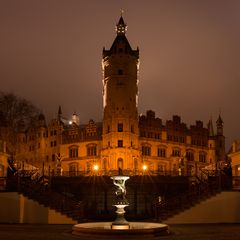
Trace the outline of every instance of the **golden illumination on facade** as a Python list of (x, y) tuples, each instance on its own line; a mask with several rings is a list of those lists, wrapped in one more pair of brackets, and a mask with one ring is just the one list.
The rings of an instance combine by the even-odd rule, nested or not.
[(150, 110), (144, 115), (139, 115), (138, 110), (139, 57), (139, 49), (132, 49), (125, 35), (126, 27), (122, 15), (117, 25), (116, 37), (110, 49), (103, 49), (102, 56), (103, 112), (102, 123), (91, 120), (86, 124), (81, 123), (75, 112), (69, 121), (64, 119), (60, 110), (56, 119), (52, 120), (47, 126), (42, 116), (37, 129), (30, 129), (24, 133), (19, 133), (19, 140), (18, 162), (28, 162), (40, 167), (44, 164), (46, 170), (56, 171), (56, 156), (61, 156), (61, 166), (64, 172), (89, 175), (93, 172), (100, 174), (113, 175), (121, 168), (126, 174), (133, 175), (141, 174), (144, 170), (151, 174), (166, 174), (171, 173), (177, 175), (198, 175), (200, 170), (211, 165), (215, 166), (224, 159), (225, 139), (223, 135), (223, 122), (220, 116), (217, 122), (217, 131), (215, 135), (211, 121), (207, 127), (203, 127), (203, 122), (197, 120), (195, 125), (187, 126), (179, 116), (174, 115), (172, 119), (165, 122), (155, 116), (155, 112)]

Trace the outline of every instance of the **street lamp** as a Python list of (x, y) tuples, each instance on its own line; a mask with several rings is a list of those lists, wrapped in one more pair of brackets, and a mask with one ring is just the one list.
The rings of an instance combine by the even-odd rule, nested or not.
[(94, 172), (97, 172), (99, 170), (99, 166), (96, 164), (94, 164), (93, 167)]
[(148, 166), (145, 164), (143, 164), (142, 168), (144, 172), (148, 169)]

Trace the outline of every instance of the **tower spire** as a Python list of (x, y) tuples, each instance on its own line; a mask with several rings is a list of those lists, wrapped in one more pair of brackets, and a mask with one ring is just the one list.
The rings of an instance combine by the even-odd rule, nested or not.
[(121, 10), (121, 15), (117, 25), (116, 26), (116, 31), (117, 35), (125, 35), (125, 34), (127, 30), (127, 26), (124, 21), (122, 16), (123, 12), (123, 10)]
[(222, 119), (220, 113), (216, 122), (217, 128), (217, 135), (223, 135), (223, 123), (224, 123)]
[(62, 116), (62, 112), (61, 105), (59, 105), (58, 112), (58, 120), (60, 121)]
[(208, 123), (208, 126), (209, 136), (212, 137), (214, 136), (214, 132), (213, 128), (212, 117), (211, 117)]

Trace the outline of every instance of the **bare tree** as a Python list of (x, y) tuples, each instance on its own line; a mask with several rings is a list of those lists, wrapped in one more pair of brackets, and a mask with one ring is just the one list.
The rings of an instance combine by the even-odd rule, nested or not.
[(16, 147), (17, 139), (17, 134), (20, 129), (25, 131), (29, 127), (35, 125), (37, 117), (40, 112), (37, 107), (34, 106), (31, 102), (19, 97), (12, 93), (7, 93), (1, 92), (0, 95), (0, 136), (7, 144), (7, 153), (14, 156)]

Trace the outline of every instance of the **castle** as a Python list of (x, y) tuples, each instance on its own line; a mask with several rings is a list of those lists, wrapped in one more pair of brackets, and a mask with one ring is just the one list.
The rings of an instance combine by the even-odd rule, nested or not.
[(212, 119), (205, 128), (202, 121), (196, 121), (196, 125), (188, 126), (175, 114), (172, 119), (164, 122), (160, 118), (156, 117), (154, 112), (150, 110), (144, 115), (139, 116), (138, 109), (139, 56), (139, 48), (133, 50), (126, 37), (127, 26), (121, 16), (116, 26), (116, 37), (110, 49), (103, 49), (102, 55), (103, 89), (103, 122), (95, 122), (91, 120), (86, 124), (81, 124), (78, 116), (74, 113), (71, 119), (67, 120), (63, 118), (60, 106), (56, 117), (47, 125), (43, 113), (39, 117), (37, 127), (19, 132), (18, 139), (18, 145), (16, 159), (22, 169), (28, 163), (40, 168), (49, 173), (74, 176), (81, 175), (114, 175), (120, 168), (125, 174), (134, 175), (150, 174), (168, 175), (197, 175), (201, 169), (207, 167), (218, 168), (225, 159), (225, 138), (223, 134), (223, 123), (220, 114), (216, 122), (216, 135), (214, 131)]

